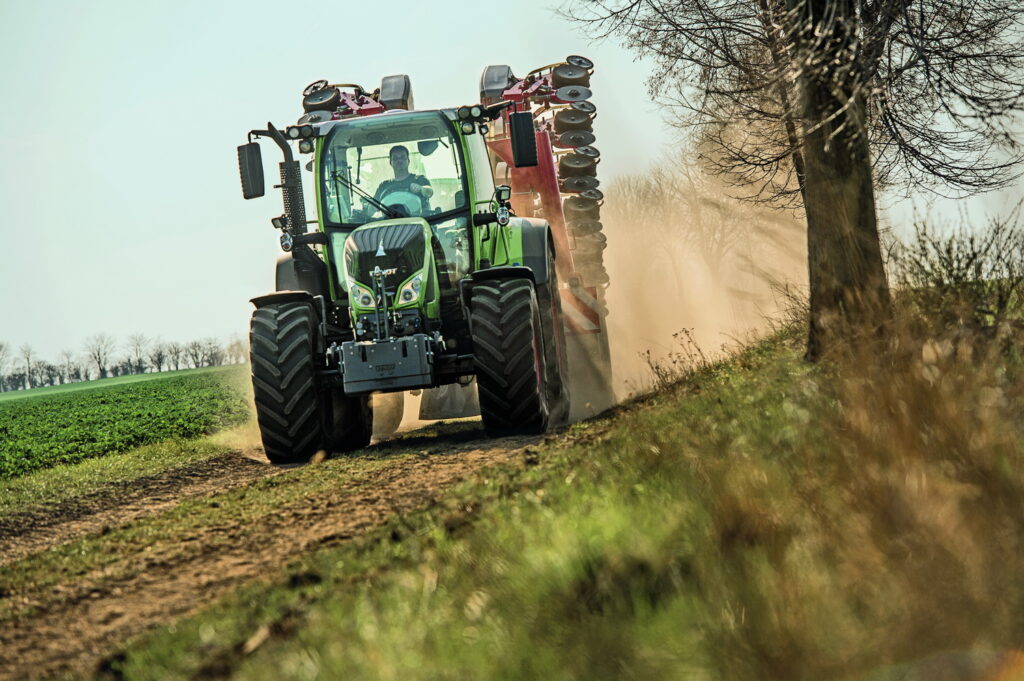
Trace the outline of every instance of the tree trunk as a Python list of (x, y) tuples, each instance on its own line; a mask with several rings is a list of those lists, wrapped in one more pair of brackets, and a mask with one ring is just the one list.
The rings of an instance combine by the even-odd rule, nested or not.
[(813, 360), (853, 335), (880, 332), (891, 317), (891, 302), (882, 260), (877, 224), (871, 162), (865, 123), (864, 99), (858, 91), (855, 69), (843, 67), (852, 63), (845, 18), (854, 19), (849, 0), (805, 0), (805, 28), (818, 36), (818, 50), (825, 49), (802, 74), (804, 132), (803, 153), (805, 176), (804, 198), (807, 221), (810, 311), (807, 357)]

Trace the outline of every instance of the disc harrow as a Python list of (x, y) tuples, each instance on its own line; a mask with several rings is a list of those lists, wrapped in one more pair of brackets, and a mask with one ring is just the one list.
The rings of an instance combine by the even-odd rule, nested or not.
[[(487, 66), (481, 79), (481, 102), (486, 105), (504, 100), (513, 102), (515, 110), (531, 111), (540, 131), (547, 134), (560, 200), (554, 203), (546, 196), (540, 182), (530, 182), (524, 173), (519, 173), (502, 160), (497, 160), (493, 166), (495, 181), (508, 183), (521, 198), (516, 206), (518, 214), (563, 222), (572, 259), (571, 274), (580, 278), (584, 286), (605, 286), (608, 280), (603, 261), (604, 238), (593, 240), (579, 239), (601, 233), (600, 211), (603, 201), (598, 174), (601, 153), (594, 145), (596, 141), (593, 125), (598, 109), (591, 99), (591, 85), (594, 66), (593, 61), (578, 55), (571, 55), (561, 62), (536, 69), (523, 78), (516, 77), (508, 65)], [(498, 143), (506, 133), (499, 123), (491, 128), (490, 139), (499, 159), (503, 158)]]

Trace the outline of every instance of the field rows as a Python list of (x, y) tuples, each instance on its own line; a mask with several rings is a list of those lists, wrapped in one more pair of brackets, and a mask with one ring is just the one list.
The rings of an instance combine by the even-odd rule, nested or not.
[(0, 401), (0, 479), (8, 479), (40, 469), (130, 449), (142, 445), (174, 438), (191, 438), (244, 422), (249, 416), (248, 398), (243, 385), (244, 371), (243, 367), (225, 367), (185, 373), (143, 381), (104, 385), (67, 392), (45, 393)]

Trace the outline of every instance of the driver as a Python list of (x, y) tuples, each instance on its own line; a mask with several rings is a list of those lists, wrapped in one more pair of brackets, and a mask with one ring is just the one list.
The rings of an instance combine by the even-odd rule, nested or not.
[(421, 205), (420, 215), (428, 215), (429, 205), (429, 200), (433, 195), (433, 190), (428, 179), (421, 175), (414, 175), (409, 172), (409, 151), (405, 146), (397, 145), (389, 150), (389, 160), (395, 175), (395, 179), (383, 181), (377, 189), (374, 198), (383, 202), (387, 195), (396, 192), (408, 192), (419, 198)]

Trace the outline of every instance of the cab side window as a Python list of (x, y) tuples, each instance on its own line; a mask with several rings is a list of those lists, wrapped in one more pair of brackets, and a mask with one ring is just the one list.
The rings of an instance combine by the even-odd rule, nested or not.
[(484, 137), (478, 133), (465, 136), (469, 154), (476, 196), (474, 198), (475, 204), (487, 203), (491, 200), (494, 190), (494, 183), (490, 161)]

